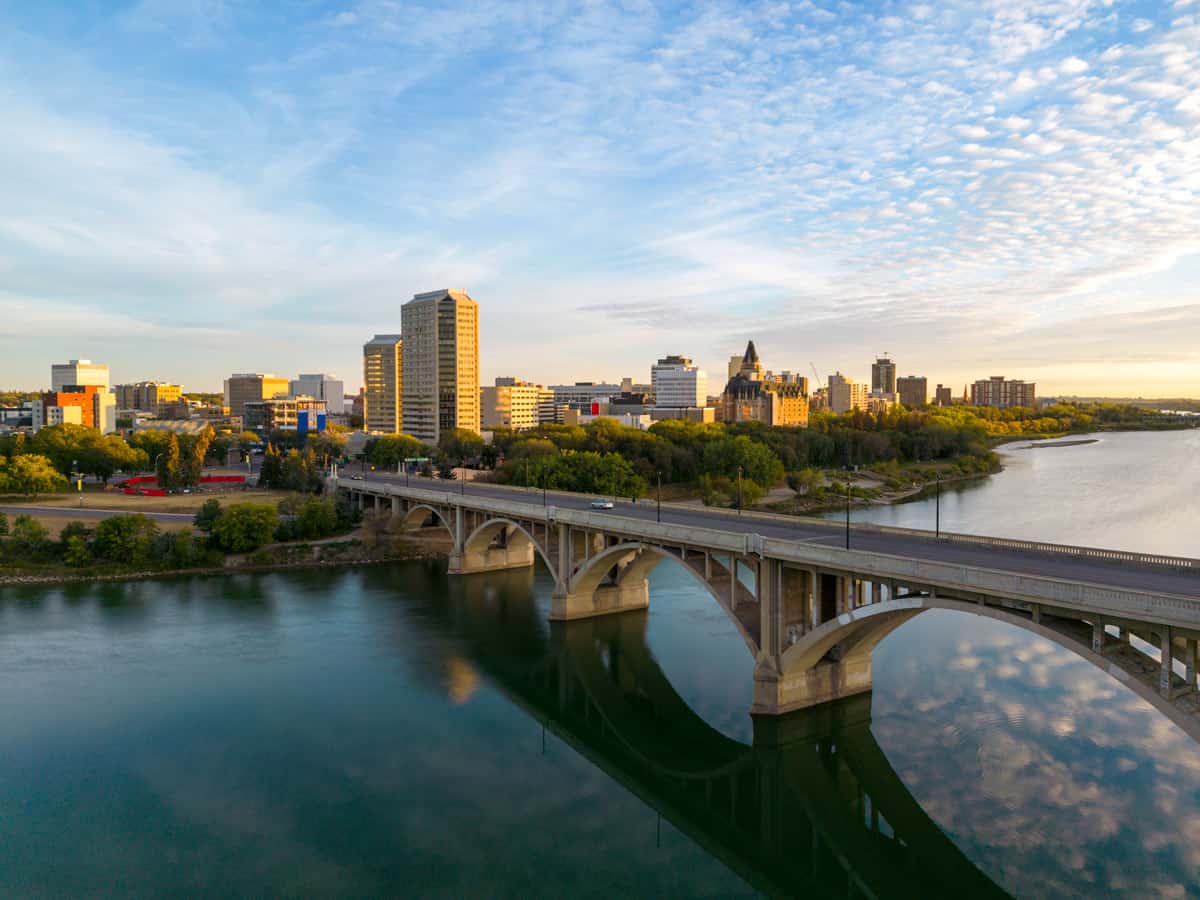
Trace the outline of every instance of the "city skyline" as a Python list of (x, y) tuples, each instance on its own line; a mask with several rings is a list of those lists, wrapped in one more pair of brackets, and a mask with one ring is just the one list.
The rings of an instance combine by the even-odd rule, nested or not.
[(639, 376), (663, 353), (686, 353), (714, 379), (750, 338), (779, 368), (866, 377), (872, 357), (889, 352), (899, 370), (956, 387), (999, 373), (1036, 381), (1042, 394), (1200, 396), (1200, 254), (1194, 227), (1200, 192), (1200, 3), (1050, 3), (1028, 12), (1016, 4), (880, 4), (877, 13), (805, 2), (791, 9), (716, 4), (700, 10), (547, 10), (510, 4), (428, 9), (380, 3), (323, 4), (296, 18), (230, 5), (152, 0), (91, 13), (9, 8), (0, 22), (0, 105), (12, 134), (0, 153), (0, 186), (10, 201), (0, 223), (0, 387), (41, 389), (45, 359), (103, 358), (119, 383), (155, 378), (213, 392), (228, 372), (337, 372), (356, 389), (363, 340), (400, 329), (400, 307), (416, 290), (461, 285), (480, 303), (480, 383), (508, 374), (545, 383)]

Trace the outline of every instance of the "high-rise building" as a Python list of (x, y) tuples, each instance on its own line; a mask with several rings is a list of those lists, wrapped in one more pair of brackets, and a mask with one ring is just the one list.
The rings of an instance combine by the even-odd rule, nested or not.
[(808, 400), (801, 383), (765, 379), (760, 361), (753, 341), (749, 341), (737, 374), (728, 381), (722, 394), (716, 418), (724, 422), (757, 421), (774, 426), (807, 426), (809, 413)]
[(327, 414), (342, 416), (345, 412), (344, 389), (344, 382), (332, 375), (322, 373), (314, 374), (300, 374), (297, 379), (289, 381), (289, 397), (294, 399), (298, 397), (311, 397), (325, 402)]
[(362, 403), (363, 429), (368, 432), (394, 434), (402, 431), (403, 342), (400, 334), (378, 334), (363, 346), (363, 380)]
[(277, 377), (272, 374), (250, 373), (232, 374), (224, 383), (224, 405), (229, 408), (231, 416), (244, 416), (244, 407), (247, 402), (255, 402), (287, 396), (289, 387), (287, 379)]
[(480, 432), (479, 353), (478, 306), (465, 292), (444, 289), (418, 294), (401, 308), (403, 344), (402, 410), (403, 432), (435, 445), (443, 431), (456, 428)]
[(935, 393), (935, 405), (946, 407), (953, 405), (953, 396), (952, 389), (948, 386), (944, 386), (940, 383), (936, 386)]
[(87, 359), (74, 359), (65, 364), (51, 364), (51, 392), (63, 391), (70, 387), (98, 386), (107, 390), (109, 386), (109, 369), (108, 365), (96, 364)]
[(922, 407), (926, 404), (928, 399), (927, 378), (922, 376), (908, 376), (898, 378), (896, 382), (899, 403), (907, 408), (914, 409)]
[(971, 388), (971, 405), (1004, 408), (1019, 407), (1036, 408), (1035, 383), (1018, 380), (1008, 380), (1001, 376), (993, 376), (988, 379), (975, 381)]
[(510, 377), (502, 377), (495, 380), (494, 386), (481, 388), (481, 422), (484, 429), (503, 427), (516, 431), (531, 430), (541, 424), (554, 421), (554, 391), (548, 388)]
[(691, 359), (677, 355), (670, 355), (658, 360), (651, 368), (651, 386), (655, 398), (654, 403), (656, 407), (673, 408), (689, 408), (704, 407), (707, 402), (707, 376), (705, 372), (694, 365)]
[(872, 393), (896, 394), (896, 365), (889, 357), (878, 357), (872, 366), (872, 381), (870, 389)]
[(856, 409), (866, 411), (868, 407), (868, 392), (866, 383), (858, 383), (838, 372), (828, 376), (828, 383), (827, 400), (830, 411), (836, 414), (843, 414)]
[(158, 415), (162, 415), (164, 407), (179, 402), (182, 396), (181, 385), (146, 381), (135, 383), (118, 385), (113, 388), (117, 409), (146, 411)]

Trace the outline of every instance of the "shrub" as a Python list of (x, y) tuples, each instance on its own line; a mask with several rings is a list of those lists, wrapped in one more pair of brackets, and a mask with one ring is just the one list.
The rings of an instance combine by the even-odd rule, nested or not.
[(257, 549), (272, 540), (280, 522), (277, 510), (273, 506), (251, 503), (238, 503), (225, 508), (213, 525), (212, 535), (218, 547), (227, 552), (245, 552)]
[(211, 534), (213, 526), (220, 515), (222, 510), (220, 501), (216, 499), (207, 499), (197, 512), (194, 518), (193, 523), (197, 528), (206, 534)]
[(105, 519), (97, 526), (94, 544), (96, 554), (102, 558), (139, 565), (146, 563), (151, 557), (152, 546), (159, 533), (159, 529), (155, 522), (143, 514), (121, 514)]
[(69, 566), (78, 567), (89, 565), (92, 561), (92, 553), (85, 538), (77, 534), (72, 534), (62, 541), (64, 547), (62, 561)]
[(0, 512), (0, 536), (6, 536), (9, 532), (9, 525), (6, 513)]
[(15, 518), (8, 543), (10, 550), (19, 555), (30, 557), (44, 555), (52, 546), (47, 528), (26, 514), (21, 514)]

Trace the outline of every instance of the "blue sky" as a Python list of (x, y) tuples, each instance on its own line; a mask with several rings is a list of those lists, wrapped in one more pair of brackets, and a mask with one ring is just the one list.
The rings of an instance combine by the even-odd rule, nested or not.
[(333, 371), (357, 387), (363, 340), (399, 329), (401, 304), (419, 290), (460, 286), (481, 304), (483, 378), (511, 374), (545, 382), (647, 376), (651, 362), (670, 351), (694, 356), (721, 382), (725, 361), (753, 337), (768, 368), (868, 375), (872, 354), (889, 350), (903, 371), (954, 385), (996, 373), (1036, 380), (1042, 393), (1200, 394), (1200, 0), (889, 3), (658, 4), (315, 2), (272, 4), (218, 0), (0, 3), (0, 386), (43, 386), (51, 362), (81, 355), (110, 363), (115, 381), (157, 378), (215, 390), (230, 371)]

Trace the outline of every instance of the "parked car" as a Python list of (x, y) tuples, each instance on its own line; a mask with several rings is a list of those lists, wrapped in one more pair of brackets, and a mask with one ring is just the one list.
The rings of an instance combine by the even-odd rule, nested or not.
[(611, 500), (603, 499), (597, 499), (590, 502), (591, 509), (606, 510), (610, 510), (614, 508), (614, 504)]

